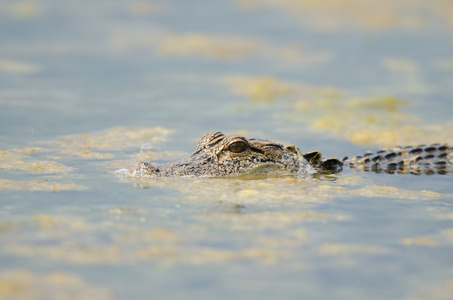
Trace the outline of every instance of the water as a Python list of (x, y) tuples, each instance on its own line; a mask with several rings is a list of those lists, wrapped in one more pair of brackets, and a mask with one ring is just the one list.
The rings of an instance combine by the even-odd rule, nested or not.
[(278, 1), (167, 1), (143, 2), (105, 1), (3, 1), (0, 5), (0, 297), (7, 299), (144, 299), (152, 298), (227, 299), (240, 296), (255, 299), (287, 298), (292, 299), (450, 299), (453, 292), (453, 223), (451, 175), (395, 176), (346, 170), (339, 175), (298, 178), (179, 178), (152, 180), (135, 180), (113, 173), (143, 159), (166, 163), (192, 153), (204, 132), (221, 130), (298, 146), (303, 153), (319, 149), (325, 157), (341, 158), (400, 144), (443, 142), (452, 144), (452, 29), (449, 1), (420, 1), (409, 7), (402, 1), (364, 5), (359, 1), (318, 2)]

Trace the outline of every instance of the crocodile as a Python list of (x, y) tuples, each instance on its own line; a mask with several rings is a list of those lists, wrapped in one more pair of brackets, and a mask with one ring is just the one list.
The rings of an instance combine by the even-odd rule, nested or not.
[(446, 174), (453, 171), (453, 147), (447, 144), (438, 144), (398, 147), (380, 150), (376, 152), (367, 152), (361, 156), (347, 157), (341, 160), (336, 158), (323, 159), (320, 151), (314, 151), (303, 153), (293, 145), (286, 146), (267, 140), (245, 137), (237, 135), (225, 135), (220, 132), (208, 132), (201, 138), (195, 151), (187, 157), (176, 161), (157, 165), (146, 162), (138, 162), (128, 172), (129, 176), (140, 177), (216, 177), (253, 174), (301, 175), (314, 174), (332, 174), (341, 172), (346, 167), (357, 170), (377, 173), (426, 175), (437, 174)]

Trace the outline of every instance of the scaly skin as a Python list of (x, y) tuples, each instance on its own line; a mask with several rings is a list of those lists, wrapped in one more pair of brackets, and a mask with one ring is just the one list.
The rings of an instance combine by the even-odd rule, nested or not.
[(384, 149), (375, 153), (368, 152), (361, 156), (357, 156), (350, 159), (346, 158), (341, 161), (335, 158), (323, 160), (321, 153), (317, 151), (301, 154), (300, 150), (293, 145), (285, 146), (270, 141), (233, 135), (227, 136), (220, 132), (210, 133), (204, 135), (200, 141), (194, 153), (187, 157), (177, 161), (159, 165), (154, 165), (144, 162), (137, 163), (129, 171), (129, 176), (144, 177), (163, 177), (204, 176), (216, 177), (221, 176), (230, 176), (246, 174), (269, 174), (284, 175), (291, 174), (338, 173), (345, 167), (365, 171), (405, 174), (445, 174), (452, 171), (453, 161), (453, 147), (446, 145), (434, 144), (428, 146), (424, 145), (418, 146), (398, 147), (391, 149)]
[(402, 147), (396, 147), (389, 149), (383, 149), (375, 153), (368, 152), (361, 156), (357, 156), (351, 159), (345, 159), (344, 164), (352, 168), (363, 171), (370, 171), (378, 173), (384, 172), (392, 174), (410, 174), (419, 175), (424, 174), (428, 175), (435, 174), (446, 174), (453, 171), (453, 148), (445, 144), (433, 144), (429, 145), (410, 146)]

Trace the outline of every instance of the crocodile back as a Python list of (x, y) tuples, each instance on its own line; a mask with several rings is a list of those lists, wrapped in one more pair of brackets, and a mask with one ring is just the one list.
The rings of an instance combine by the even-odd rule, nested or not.
[(453, 147), (445, 144), (433, 144), (429, 145), (424, 145), (400, 147), (400, 146), (388, 149), (383, 149), (374, 153), (368, 152), (361, 156), (356, 156), (350, 159), (346, 158), (343, 161), (344, 166), (363, 171), (367, 171), (379, 173), (383, 172), (393, 174), (411, 174), (418, 175), (425, 174), (429, 175), (436, 174), (446, 174), (453, 171)]

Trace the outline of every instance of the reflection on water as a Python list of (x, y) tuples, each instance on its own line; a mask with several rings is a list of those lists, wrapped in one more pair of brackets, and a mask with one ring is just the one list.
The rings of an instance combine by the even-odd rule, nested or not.
[(134, 179), (114, 174), (114, 170), (130, 168), (136, 161), (173, 161), (192, 153), (201, 135), (212, 130), (258, 137), (299, 147), (303, 153), (318, 150), (326, 157), (340, 158), (398, 144), (453, 143), (452, 126), (452, 2), (447, 0), (391, 1), (297, 1), (293, 0), (181, 1), (88, 1), (5, 0), (0, 5), (0, 128), (0, 299), (143, 299), (150, 298), (230, 299), (239, 295), (252, 299), (285, 298), (334, 299), (448, 299), (453, 292), (452, 253), (453, 241), (452, 174), (427, 176), (377, 174), (346, 170), (339, 174), (302, 177), (164, 178), (153, 180)]

